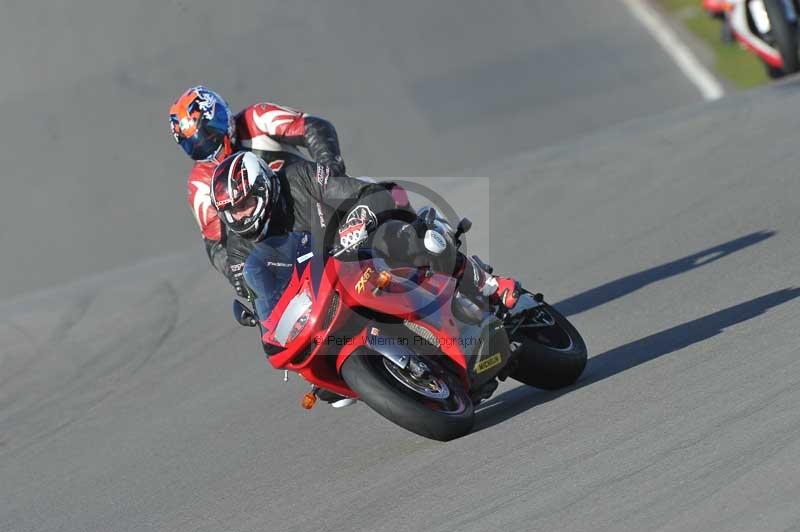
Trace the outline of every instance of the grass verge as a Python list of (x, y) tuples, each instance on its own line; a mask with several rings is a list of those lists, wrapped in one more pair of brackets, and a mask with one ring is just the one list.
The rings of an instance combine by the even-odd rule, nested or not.
[(731, 82), (734, 86), (744, 89), (764, 84), (769, 81), (762, 63), (756, 56), (745, 50), (736, 42), (727, 44), (722, 41), (722, 21), (711, 17), (702, 9), (700, 0), (657, 0), (668, 12), (707, 44), (714, 53), (715, 62), (714, 67), (718, 74)]

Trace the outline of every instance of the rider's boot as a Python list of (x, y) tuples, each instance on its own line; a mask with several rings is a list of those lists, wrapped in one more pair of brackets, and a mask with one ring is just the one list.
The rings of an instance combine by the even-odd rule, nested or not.
[(520, 295), (520, 284), (514, 279), (506, 277), (489, 275), (481, 290), (482, 294), (489, 297), (490, 302), (494, 304), (501, 304), (507, 309), (512, 309), (516, 304)]
[(514, 279), (497, 275), (492, 275), (492, 268), (484, 263), (477, 257), (474, 256), (470, 258), (465, 258), (462, 274), (467, 280), (471, 279), (476, 290), (493, 304), (501, 304), (507, 309), (512, 309), (516, 304), (519, 298), (521, 291), (521, 285)]

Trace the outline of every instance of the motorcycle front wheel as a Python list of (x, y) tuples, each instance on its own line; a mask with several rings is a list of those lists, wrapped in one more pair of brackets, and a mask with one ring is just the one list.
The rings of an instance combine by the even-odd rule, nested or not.
[(430, 370), (421, 375), (416, 375), (408, 368), (403, 369), (379, 354), (362, 347), (349, 356), (342, 366), (341, 375), (350, 388), (359, 395), (359, 399), (388, 420), (412, 432), (434, 440), (447, 441), (469, 434), (474, 423), (474, 406), (460, 382), (432, 361), (426, 361)]

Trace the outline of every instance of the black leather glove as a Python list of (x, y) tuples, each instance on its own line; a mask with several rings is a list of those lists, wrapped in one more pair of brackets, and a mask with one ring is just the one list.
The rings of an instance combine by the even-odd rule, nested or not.
[(346, 168), (342, 158), (338, 140), (338, 136), (334, 127), (330, 122), (322, 118), (308, 114), (304, 120), (305, 126), (304, 134), (306, 147), (314, 161), (328, 167), (334, 176), (345, 176)]
[(345, 164), (341, 155), (336, 155), (335, 157), (329, 160), (320, 162), (328, 167), (330, 171), (330, 175), (335, 176), (346, 176), (346, 169)]

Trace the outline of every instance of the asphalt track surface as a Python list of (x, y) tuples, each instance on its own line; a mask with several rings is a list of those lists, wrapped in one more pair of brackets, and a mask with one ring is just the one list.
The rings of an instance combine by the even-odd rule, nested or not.
[(0, 166), (3, 178), (3, 207), (0, 212), (0, 299), (177, 251), (197, 249), (196, 226), (185, 202), (188, 159), (171, 143), (166, 113), (171, 102), (187, 87), (201, 82), (223, 93), (235, 109), (266, 98), (325, 116), (336, 124), (351, 175), (396, 176), (460, 175), (461, 170), (582, 135), (604, 126), (701, 100), (696, 90), (618, 0), (525, 0), (495, 3), (458, 1), (290, 2), (186, 0), (30, 2), (18, 0), (0, 4), (0, 71), (4, 72), (0, 93)]
[[(800, 452), (800, 364), (797, 345), (800, 199), (796, 134), (800, 85), (794, 81), (705, 105), (617, 3), (522, 3), (487, 21), (497, 7), (428, 14), (421, 26), (413, 6), (383, 6), (379, 17), (397, 23), (378, 27), (368, 5), (342, 13), (329, 7), (231, 10), (219, 27), (238, 29), (230, 39), (219, 29), (200, 52), (179, 30), (207, 19), (207, 11), (174, 4), (104, 8), (104, 4), (35, 13), (32, 4), (4, 4), (4, 70), (19, 73), (3, 87), (2, 111), (34, 139), (54, 131), (38, 152), (5, 129), (1, 159), (17, 200), (6, 202), (2, 222), (3, 269), (5, 293), (30, 292), (33, 280), (64, 267), (51, 283), (123, 263), (127, 266), (0, 302), (0, 530), (182, 531), (429, 530), (796, 530), (800, 526), (798, 456)], [(228, 287), (206, 265), (201, 249), (163, 254), (195, 236), (179, 177), (186, 164), (165, 141), (164, 102), (196, 78), (202, 57), (233, 60), (235, 45), (260, 39), (264, 20), (315, 30), (337, 46), (302, 41), (283, 56), (244, 52), (275, 64), (274, 98), (330, 111), (337, 125), (354, 134), (344, 142), (356, 174), (457, 173), (492, 176), (457, 187), (443, 180), (455, 206), (469, 216), (486, 216), (494, 265), (544, 293), (584, 332), (592, 357), (580, 383), (560, 392), (544, 392), (507, 382), (479, 411), (475, 433), (447, 444), (425, 440), (393, 426), (364, 407), (299, 409), (303, 383), (267, 369), (253, 333), (230, 323)], [(117, 63), (103, 63), (104, 56), (58, 71), (65, 48), (9, 38), (11, 28), (26, 36), (24, 21), (40, 23), (39, 38), (68, 22), (87, 31), (68, 35), (74, 48), (100, 42)], [(526, 96), (514, 83), (479, 84), (490, 72), (529, 77), (508, 66), (513, 51), (536, 66), (583, 62), (571, 84), (537, 79)], [(225, 65), (203, 77), (240, 103), (257, 98), (265, 73)], [(489, 111), (475, 118), (449, 106), (451, 88), (466, 86), (468, 102), (488, 102)], [(146, 21), (143, 39), (162, 47), (148, 54), (132, 45), (133, 26)], [(349, 71), (339, 72), (324, 60), (335, 52), (349, 51)], [(311, 76), (329, 79), (329, 93), (307, 83), (291, 94), (291, 84)], [(482, 28), (487, 38), (460, 43), (455, 28)], [(578, 83), (585, 70), (608, 85), (604, 91)], [(419, 153), (388, 153), (381, 145), (402, 141)], [(125, 117), (114, 124), (86, 112), (93, 107)], [(689, 103), (687, 107), (605, 128), (612, 123)], [(72, 224), (94, 237), (93, 244), (74, 240)], [(9, 224), (30, 221), (30, 232), (12, 235)], [(390, 56), (390, 46), (409, 45), (408, 55)], [(519, 116), (535, 118), (523, 139)], [(522, 153), (552, 140), (565, 140), (558, 146)], [(382, 68), (387, 75), (373, 79), (362, 71)], [(157, 234), (156, 214), (171, 221)], [(99, 149), (98, 161), (85, 159), (90, 147)], [(609, 61), (629, 74), (608, 73)], [(413, 21), (415, 39), (401, 37)], [(490, 199), (474, 200), (485, 185)], [(111, 199), (128, 194), (122, 208)]]

